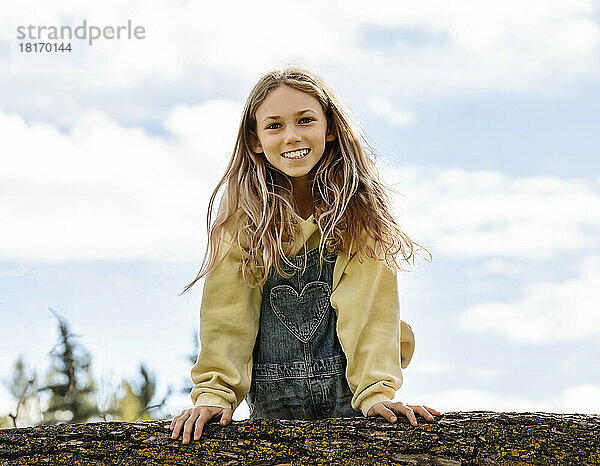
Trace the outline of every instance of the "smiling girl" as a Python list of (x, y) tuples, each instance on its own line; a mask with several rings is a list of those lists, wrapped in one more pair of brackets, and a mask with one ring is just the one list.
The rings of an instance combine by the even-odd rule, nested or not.
[[(366, 416), (380, 416), (395, 423), (397, 414), (404, 415), (416, 426), (416, 413), (430, 421), (441, 412), (429, 407), (392, 401), (403, 380), (401, 368), (407, 368), (414, 350), (414, 336), (410, 326), (400, 319), (396, 269), (398, 252), (404, 261), (414, 260), (416, 244), (398, 226), (391, 213), (390, 200), (372, 159), (367, 153), (331, 89), (314, 73), (296, 66), (266, 74), (257, 82), (246, 102), (234, 151), (225, 174), (212, 194), (208, 210), (209, 243), (201, 269), (184, 293), (205, 275), (200, 315), (201, 350), (191, 371), (193, 407), (182, 411), (171, 423), (172, 438), (199, 439), (205, 424), (217, 416), (223, 426), (230, 422), (236, 408), (245, 398), (250, 408), (250, 418), (309, 419)], [(214, 223), (211, 228), (212, 205), (221, 186), (227, 185)]]

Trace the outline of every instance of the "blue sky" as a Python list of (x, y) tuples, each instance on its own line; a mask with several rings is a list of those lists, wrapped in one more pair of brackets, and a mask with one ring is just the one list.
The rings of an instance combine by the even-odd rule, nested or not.
[[(49, 306), (63, 314), (94, 358), (94, 371), (107, 387), (124, 377), (134, 378), (141, 360), (157, 375), (161, 395), (169, 384), (176, 388), (186, 382), (201, 296), (201, 282), (184, 296), (176, 296), (195, 275), (203, 256), (207, 201), (227, 165), (245, 98), (258, 78), (270, 69), (296, 63), (314, 69), (332, 86), (383, 157), (378, 162), (384, 179), (404, 195), (394, 197), (397, 216), (405, 230), (433, 253), (433, 263), (422, 262), (398, 279), (402, 316), (416, 332), (416, 350), (396, 399), (413, 404), (423, 403), (442, 411), (489, 409), (497, 411), (600, 412), (599, 319), (596, 309), (600, 294), (600, 165), (599, 148), (600, 66), (600, 9), (597, 2), (567, 0), (550, 4), (543, 2), (423, 2), (419, 4), (346, 2), (343, 11), (326, 3), (283, 4), (222, 2), (209, 8), (183, 1), (175, 11), (165, 3), (109, 2), (92, 6), (73, 2), (10, 2), (10, 15), (0, 24), (0, 115), (1, 153), (0, 338), (6, 344), (0, 360), (0, 379), (7, 379), (16, 358), (22, 354), (29, 363), (43, 369), (57, 336)], [(119, 25), (130, 19), (146, 28), (145, 40), (75, 42), (72, 55), (19, 53), (15, 27), (22, 24), (79, 25), (84, 18), (90, 24)], [(189, 396), (177, 395), (169, 407), (173, 415), (191, 404)], [(13, 409), (9, 395), (0, 387), (0, 411)], [(247, 407), (241, 405), (234, 418), (247, 418)], [(302, 27), (290, 34), (289, 21)]]

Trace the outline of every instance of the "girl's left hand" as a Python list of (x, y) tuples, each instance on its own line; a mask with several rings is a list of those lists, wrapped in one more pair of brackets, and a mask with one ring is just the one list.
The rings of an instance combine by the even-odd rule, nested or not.
[(369, 417), (378, 415), (392, 422), (396, 422), (397, 419), (395, 413), (407, 416), (412, 425), (416, 426), (417, 424), (415, 412), (420, 414), (429, 421), (433, 421), (434, 419), (432, 413), (438, 416), (442, 414), (438, 411), (429, 407), (421, 405), (405, 405), (401, 402), (386, 401), (384, 402), (378, 402), (371, 407), (367, 414)]

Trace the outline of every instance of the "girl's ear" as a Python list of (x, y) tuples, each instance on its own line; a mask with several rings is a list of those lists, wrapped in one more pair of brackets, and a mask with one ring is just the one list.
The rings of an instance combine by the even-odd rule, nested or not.
[(334, 141), (336, 139), (336, 135), (332, 132), (328, 130), (327, 133), (326, 137), (326, 141), (329, 142)]
[(264, 152), (261, 145), (259, 140), (256, 135), (252, 132), (250, 132), (250, 144), (254, 152), (259, 154)]
[(327, 117), (327, 126), (326, 141), (329, 142), (334, 141), (336, 138), (335, 132), (333, 130), (333, 125), (331, 121), (331, 117)]

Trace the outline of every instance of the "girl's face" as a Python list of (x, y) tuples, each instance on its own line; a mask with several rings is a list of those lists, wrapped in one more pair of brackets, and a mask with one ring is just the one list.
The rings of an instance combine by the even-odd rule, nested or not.
[[(335, 135), (328, 132), (326, 117), (318, 100), (309, 94), (286, 85), (282, 85), (270, 91), (265, 99), (256, 111), (256, 132), (259, 140), (253, 142), (253, 150), (257, 153), (263, 153), (267, 159), (272, 165), (291, 177), (306, 181), (307, 175), (322, 157), (327, 142), (335, 140)], [(299, 152), (293, 152), (309, 148), (309, 153), (305, 154), (306, 150)]]

